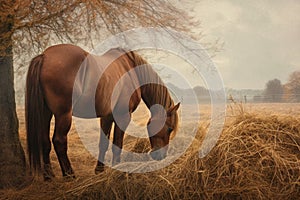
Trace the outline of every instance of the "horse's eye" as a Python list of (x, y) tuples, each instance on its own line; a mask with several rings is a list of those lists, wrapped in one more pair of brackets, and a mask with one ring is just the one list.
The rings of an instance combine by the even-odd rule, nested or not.
[(173, 128), (169, 127), (168, 126), (168, 130), (167, 130), (169, 134), (173, 131)]

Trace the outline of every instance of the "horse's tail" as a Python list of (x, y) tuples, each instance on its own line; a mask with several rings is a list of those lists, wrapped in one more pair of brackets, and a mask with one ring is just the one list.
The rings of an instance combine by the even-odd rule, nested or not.
[(25, 110), (25, 115), (27, 136), (28, 154), (29, 158), (30, 170), (36, 172), (41, 172), (42, 140), (41, 132), (43, 132), (44, 126), (43, 128), (45, 117), (44, 112), (46, 107), (41, 86), (40, 79), (41, 68), (42, 68), (44, 58), (43, 54), (41, 54), (32, 59), (28, 71), (26, 82), (26, 87)]

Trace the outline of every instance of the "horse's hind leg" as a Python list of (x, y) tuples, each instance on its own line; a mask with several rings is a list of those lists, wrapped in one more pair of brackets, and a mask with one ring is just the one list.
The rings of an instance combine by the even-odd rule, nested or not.
[(98, 174), (104, 171), (104, 164), (102, 163), (104, 160), (105, 154), (107, 151), (109, 143), (109, 139), (113, 120), (111, 117), (107, 117), (105, 118), (101, 118), (101, 127), (100, 134), (99, 151), (99, 155), (97, 164), (95, 170), (95, 174)]
[(46, 107), (45, 115), (44, 128), (42, 136), (43, 155), (43, 159), (44, 167), (43, 175), (45, 180), (49, 180), (53, 178), (54, 176), (54, 174), (51, 166), (50, 159), (51, 143), (49, 135), (51, 118), (52, 118), (52, 114), (50, 110), (47, 108)]
[(53, 138), (53, 142), (55, 150), (56, 153), (60, 164), (63, 176), (65, 176), (74, 177), (74, 173), (67, 155), (67, 135), (70, 129), (71, 125), (72, 117), (71, 112), (70, 112), (60, 115), (55, 115), (55, 128)]

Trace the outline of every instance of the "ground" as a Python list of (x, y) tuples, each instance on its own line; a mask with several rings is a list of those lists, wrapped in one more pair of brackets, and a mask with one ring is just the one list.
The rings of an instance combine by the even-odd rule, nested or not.
[[(35, 198), (39, 196), (52, 199), (53, 197), (57, 198), (59, 196), (46, 196), (50, 193), (43, 193), (35, 192), (32, 197), (27, 196), (33, 191), (39, 191), (36, 187), (41, 187), (40, 191), (44, 191), (46, 189), (40, 184), (46, 184), (49, 189), (57, 193), (65, 194), (66, 191), (70, 191), (73, 195), (78, 193), (72, 193), (72, 191), (81, 191), (80, 188), (84, 184), (84, 188), (88, 185), (93, 185), (88, 181), (94, 179), (94, 169), (96, 162), (96, 158), (86, 149), (81, 140), (82, 134), (78, 134), (79, 127), (76, 128), (77, 122), (74, 122), (68, 136), (68, 144), (69, 148), (68, 152), (72, 165), (77, 177), (75, 180), (67, 181), (61, 177), (61, 172), (54, 150), (51, 151), (51, 159), (56, 179), (51, 183), (44, 183), (42, 180), (38, 180), (28, 187), (20, 191), (8, 190), (0, 191), (0, 195), (2, 195), (6, 198)], [(251, 113), (254, 115), (259, 115), (267, 117), (270, 116), (291, 117), (299, 119), (300, 113), (300, 104), (247, 104), (227, 104), (226, 120), (226, 124), (236, 120), (236, 116), (242, 113)], [(188, 105), (182, 108), (188, 109), (189, 116), (181, 121), (183, 131), (188, 132), (192, 131), (192, 127), (189, 127), (193, 119), (196, 119), (197, 112), (195, 111), (195, 107), (191, 105)], [(199, 105), (200, 113), (200, 129), (206, 130), (210, 117), (210, 105)], [(26, 141), (24, 115), (24, 108), (19, 106), (17, 111), (20, 125), (20, 139), (25, 150), (26, 148)], [(143, 106), (134, 114), (134, 118), (133, 120), (136, 124), (145, 125), (147, 121), (147, 114)], [(125, 140), (125, 148), (130, 150), (136, 144), (129, 135)], [(94, 135), (97, 137), (98, 133), (94, 126), (91, 128), (94, 129)], [(107, 173), (111, 174), (115, 174), (109, 168)], [(53, 121), (52, 119), (51, 136), (53, 132)], [(147, 144), (147, 139), (143, 139), (143, 144)], [(88, 131), (83, 128), (79, 131)], [(96, 145), (98, 141), (94, 139)], [(299, 184), (295, 186), (299, 189)], [(82, 124), (78, 126), (82, 128)], [(226, 130), (230, 130), (227, 126)], [(134, 132), (134, 128), (130, 130)], [(179, 158), (176, 162), (180, 162)]]

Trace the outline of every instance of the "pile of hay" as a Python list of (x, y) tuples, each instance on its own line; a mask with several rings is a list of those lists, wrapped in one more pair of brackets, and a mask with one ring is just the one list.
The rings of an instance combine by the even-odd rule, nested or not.
[[(104, 174), (90, 178), (77, 184), (63, 195), (68, 198), (79, 197), (85, 199), (92, 199), (97, 198), (108, 199), (209, 199), (297, 199), (300, 195), (300, 120), (291, 117), (269, 116), (260, 116), (253, 114), (247, 114), (243, 113), (227, 124), (217, 144), (209, 154), (201, 160), (198, 156), (199, 147), (206, 130), (202, 128), (199, 129), (197, 137), (187, 152), (172, 164), (165, 168), (154, 172), (141, 174), (129, 174), (110, 169), (106, 169)], [(147, 140), (140, 140), (134, 147), (136, 152), (145, 150), (149, 144)]]
[[(206, 131), (205, 125), (200, 127), (194, 141), (186, 153), (169, 166), (160, 170), (148, 173), (136, 174), (130, 174), (107, 168), (104, 173), (97, 175), (80, 176), (76, 179), (67, 181), (58, 177), (50, 183), (37, 180), (27, 187), (19, 191), (13, 190), (0, 190), (0, 199), (109, 199), (298, 199), (300, 195), (300, 120), (292, 117), (249, 114), (241, 111), (238, 116), (232, 117), (227, 121), (218, 143), (206, 157), (200, 159), (197, 155)], [(148, 139), (137, 139), (128, 137), (125, 143), (125, 149), (137, 152), (146, 152), (150, 149)], [(92, 170), (92, 160), (88, 160), (88, 168)]]

